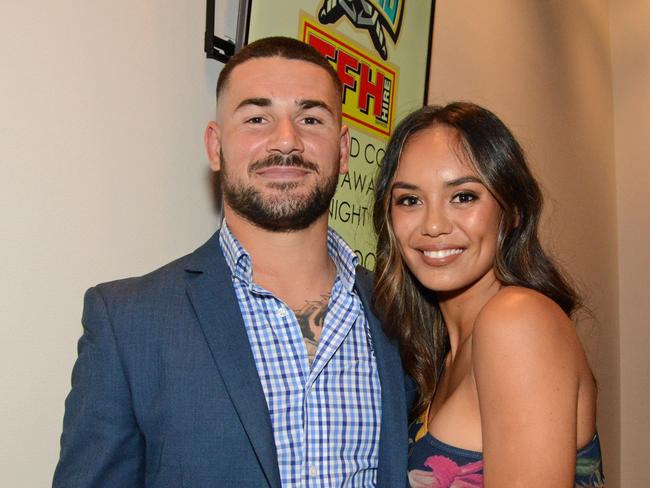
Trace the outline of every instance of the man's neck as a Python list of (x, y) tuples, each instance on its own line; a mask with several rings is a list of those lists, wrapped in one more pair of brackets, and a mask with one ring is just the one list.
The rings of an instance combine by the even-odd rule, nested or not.
[(253, 269), (253, 281), (274, 294), (294, 310), (302, 308), (306, 302), (315, 300), (330, 292), (336, 273), (336, 268), (328, 253), (327, 244), (327, 214), (325, 214), (306, 229), (290, 232), (271, 232), (254, 225), (233, 212), (226, 212), (226, 221), (229, 229), (251, 257)]

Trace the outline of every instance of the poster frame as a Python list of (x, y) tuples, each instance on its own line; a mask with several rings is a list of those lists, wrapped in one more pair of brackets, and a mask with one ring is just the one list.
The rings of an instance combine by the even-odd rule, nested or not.
[(216, 36), (214, 32), (215, 24), (215, 12), (216, 8), (215, 4), (216, 0), (206, 0), (206, 24), (204, 40), (204, 50), (207, 58), (213, 59), (225, 63), (248, 42), (248, 38), (250, 22), (250, 15), (252, 4), (252, 0), (239, 0), (238, 5), (238, 11), (236, 31), (236, 37), (234, 41), (223, 37)]
[[(235, 41), (221, 37), (215, 36), (214, 32), (215, 4), (216, 0), (206, 0), (206, 26), (204, 42), (204, 50), (207, 57), (225, 63), (237, 52), (244, 46), (248, 44), (249, 38), (251, 15), (254, 0), (239, 0), (238, 5), (238, 10), (236, 34)], [(423, 105), (428, 102), (429, 88), (430, 68), (432, 57), (432, 37), (434, 26), (436, 0), (431, 0), (431, 5), (429, 26), (427, 38), (428, 40), (426, 62), (426, 69), (423, 96)]]

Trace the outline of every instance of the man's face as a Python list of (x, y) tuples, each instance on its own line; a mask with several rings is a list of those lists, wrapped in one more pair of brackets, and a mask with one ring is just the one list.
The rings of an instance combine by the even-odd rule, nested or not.
[(305, 228), (325, 214), (336, 187), (339, 173), (347, 171), (349, 140), (347, 128), (340, 125), (341, 107), (340, 95), (326, 70), (309, 62), (273, 57), (248, 60), (235, 68), (220, 95), (217, 112), (217, 121), (210, 124), (206, 130), (206, 145), (213, 170), (220, 171), (227, 218), (242, 218), (266, 230), (289, 231)]

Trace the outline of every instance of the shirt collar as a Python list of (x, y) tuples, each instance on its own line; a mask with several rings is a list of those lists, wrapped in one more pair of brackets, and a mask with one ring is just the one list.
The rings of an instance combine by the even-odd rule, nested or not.
[(355, 253), (339, 234), (331, 228), (328, 228), (327, 243), (328, 253), (335, 264), (337, 269), (337, 276), (344, 288), (350, 293), (353, 289), (355, 281), (356, 268), (359, 262), (359, 258)]
[(219, 236), (220, 245), (227, 265), (234, 276), (249, 284), (252, 282), (252, 260), (250, 256), (229, 229), (225, 220), (222, 224)]
[[(344, 288), (348, 291), (352, 291), (355, 281), (356, 266), (358, 265), (359, 259), (355, 253), (336, 231), (328, 227), (327, 240), (327, 245), (328, 253), (337, 268), (337, 276)], [(224, 220), (220, 231), (219, 240), (222, 251), (226, 262), (232, 274), (246, 283), (250, 284), (252, 281), (252, 260), (250, 256), (230, 230)]]

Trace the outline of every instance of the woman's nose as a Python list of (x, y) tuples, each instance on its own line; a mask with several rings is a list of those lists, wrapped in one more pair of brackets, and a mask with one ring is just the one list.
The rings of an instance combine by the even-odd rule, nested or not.
[(425, 217), (422, 223), (421, 234), (436, 237), (440, 235), (447, 234), (451, 231), (451, 221), (443, 205), (430, 205), (427, 209)]

